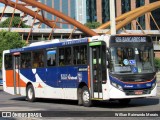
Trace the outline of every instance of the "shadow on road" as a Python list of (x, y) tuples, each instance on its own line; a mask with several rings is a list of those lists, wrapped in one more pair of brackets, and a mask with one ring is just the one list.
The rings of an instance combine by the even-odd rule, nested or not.
[[(93, 107), (104, 108), (122, 108), (133, 107), (137, 107), (146, 106), (155, 105), (159, 104), (160, 101), (159, 98), (145, 98), (141, 99), (132, 99), (130, 103), (131, 104), (125, 105), (120, 104), (118, 101), (94, 101), (93, 103)], [(45, 104), (43, 103), (49, 104), (47, 103), (52, 104), (59, 104), (63, 105), (61, 104), (68, 105), (78, 105), (78, 101), (74, 100), (70, 100), (54, 99), (36, 99), (36, 103), (41, 103)], [(25, 98), (26, 97), (18, 97), (10, 99), (12, 100), (21, 101), (25, 101), (27, 102)]]

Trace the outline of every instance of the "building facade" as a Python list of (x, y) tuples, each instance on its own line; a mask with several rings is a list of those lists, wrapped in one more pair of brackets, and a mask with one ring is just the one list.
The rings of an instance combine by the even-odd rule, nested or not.
[[(14, 8), (8, 6), (8, 8), (7, 6), (2, 17), (0, 21), (1, 22), (5, 21), (7, 18), (12, 17), (12, 14), (14, 10)], [(14, 16), (16, 17), (20, 17), (20, 13), (22, 13), (18, 10), (15, 10)], [(0, 11), (3, 11), (4, 9), (4, 7), (0, 7)], [(2, 12), (0, 12), (0, 17), (2, 14)]]
[[(86, 3), (87, 18), (87, 22), (97, 22), (104, 23), (110, 20), (110, 5), (109, 1), (111, 0), (87, 0)], [(154, 2), (159, 1), (157, 0), (115, 0), (115, 6), (116, 10), (115, 11), (116, 17), (117, 17), (125, 13), (134, 9), (148, 4)], [(142, 29), (147, 30), (153, 29), (152, 30), (157, 29), (153, 20), (146, 14), (132, 21), (132, 25), (130, 24), (129, 23), (126, 27), (125, 25), (125, 29), (131, 30), (139, 30), (141, 29), (137, 22), (141, 25)], [(160, 13), (160, 11), (158, 8), (156, 11), (155, 9), (152, 13), (153, 16), (156, 21), (159, 21), (158, 18), (157, 14)], [(156, 23), (159, 25), (160, 25), (160, 23)]]
[[(87, 22), (97, 22), (104, 23), (110, 20), (110, 5), (109, 1), (111, 0), (37, 0), (40, 2), (63, 13), (68, 16), (78, 21), (83, 24), (84, 24)], [(116, 10), (115, 11), (116, 17), (117, 17), (125, 13), (134, 9), (148, 4), (159, 0), (115, 0), (115, 6)], [(151, 30), (149, 29), (155, 30), (153, 29), (157, 30), (157, 28), (153, 20), (146, 14), (132, 21), (132, 23), (125, 26), (125, 29), (130, 30), (140, 30), (141, 28), (145, 30)], [(58, 19), (57, 26), (64, 29), (72, 28), (74, 27), (70, 24), (62, 24), (62, 22), (67, 22), (61, 19)], [(43, 10), (43, 15), (48, 19), (52, 20), (56, 20), (56, 16), (52, 15), (51, 14), (44, 11)], [(29, 16), (26, 16), (25, 19), (25, 23), (32, 26), (33, 18)], [(158, 8), (157, 10), (153, 11), (152, 14), (156, 21), (159, 19), (157, 15), (160, 11)], [(48, 28), (47, 25), (43, 24), (42, 23), (41, 28)], [(34, 27), (37, 27), (39, 23), (40, 22), (36, 21)], [(30, 9), (34, 11), (36, 11), (34, 7), (32, 7), (28, 9)], [(159, 25), (160, 25), (160, 23), (156, 23)]]
[[(86, 0), (38, 0), (42, 3), (61, 12), (66, 15), (69, 16), (74, 19), (82, 23), (82, 24), (86, 23)], [(73, 26), (69, 24), (63, 24), (60, 22), (65, 22), (64, 20), (60, 19), (59, 19), (57, 23), (57, 27), (58, 26), (61, 28), (73, 28)], [(44, 12), (44, 16), (49, 19), (52, 20), (56, 20), (56, 16), (49, 14), (51, 13)], [(43, 24), (42, 23), (42, 28), (47, 28), (47, 26)]]

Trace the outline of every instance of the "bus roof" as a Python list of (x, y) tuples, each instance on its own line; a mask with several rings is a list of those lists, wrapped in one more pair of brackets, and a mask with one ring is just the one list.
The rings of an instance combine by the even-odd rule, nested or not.
[(87, 38), (75, 39), (62, 39), (64, 40), (60, 39), (56, 39), (44, 41), (36, 42), (29, 45), (21, 48), (12, 49), (11, 48), (10, 53), (21, 52), (25, 51), (29, 51), (37, 49), (37, 50), (39, 49), (55, 47), (59, 47), (69, 45), (84, 43), (87, 43), (88, 42), (88, 38), (86, 37)]

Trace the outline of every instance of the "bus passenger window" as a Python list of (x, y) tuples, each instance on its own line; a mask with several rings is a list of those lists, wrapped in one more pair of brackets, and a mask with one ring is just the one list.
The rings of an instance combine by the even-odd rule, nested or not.
[(56, 50), (49, 50), (51, 51), (47, 51), (47, 66), (55, 66), (56, 64)]
[(12, 63), (12, 55), (7, 54), (7, 56), (6, 54), (4, 60), (5, 58), (4, 62), (5, 60), (5, 69), (12, 69), (13, 64)]
[(40, 67), (44, 67), (44, 52), (42, 51), (37, 51), (33, 52), (33, 67), (35, 68)]
[(61, 66), (65, 65), (64, 56), (64, 48), (60, 48), (59, 51), (59, 65)]
[(74, 54), (73, 52), (74, 57), (72, 58), (74, 58), (74, 62), (75, 66), (77, 64), (87, 64), (87, 46), (85, 45), (81, 45), (83, 46), (77, 46), (73, 47), (73, 50)]
[(27, 52), (25, 53), (21, 53), (21, 68), (31, 68), (31, 52)]
[(72, 64), (71, 53), (71, 47), (67, 47), (66, 49), (65, 47), (65, 59), (66, 65), (71, 65)]

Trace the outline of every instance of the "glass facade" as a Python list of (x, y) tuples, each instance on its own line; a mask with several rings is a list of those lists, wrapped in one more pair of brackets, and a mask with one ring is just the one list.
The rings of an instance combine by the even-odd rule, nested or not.
[(75, 19), (75, 13), (76, 9), (75, 6), (76, 8), (75, 4), (75, 0), (70, 0), (70, 6), (73, 6), (70, 8), (70, 12), (71, 18)]
[[(70, 17), (75, 19), (76, 12), (74, 11), (76, 11), (75, 0), (70, 0), (70, 2), (67, 1), (69, 0), (62, 0), (62, 3), (60, 3), (60, 0), (53, 0), (55, 1), (51, 0), (40, 0), (40, 2), (50, 7), (52, 7), (56, 10), (60, 11), (64, 14), (68, 16), (70, 12)], [(56, 20), (56, 16), (53, 15), (49, 13), (44, 11), (44, 15), (47, 19), (52, 20)], [(64, 24), (58, 23), (55, 25), (60, 26), (64, 29), (69, 27), (69, 26), (68, 24)], [(47, 28), (47, 26), (43, 24), (42, 23), (42, 28)], [(70, 8), (68, 8), (69, 5), (67, 4), (70, 4)], [(62, 22), (65, 22), (63, 19)]]
[[(151, 13), (153, 16), (158, 25), (159, 27), (160, 25), (160, 21), (159, 23), (160, 18), (159, 14), (160, 12), (160, 8), (159, 8), (151, 12)], [(154, 19), (150, 19), (150, 25), (152, 30), (157, 30), (157, 28), (153, 20)], [(158, 1), (156, 0), (150, 0), (150, 3)]]
[[(142, 16), (138, 18), (137, 19), (137, 20), (141, 26), (143, 30), (144, 28), (145, 30), (145, 15)], [(136, 0), (136, 8), (140, 7), (145, 5), (145, 0)], [(140, 26), (138, 24), (136, 27), (137, 30), (140, 30)]]
[[(52, 1), (51, 0), (47, 0), (46, 2), (47, 6), (52, 7)], [(52, 14), (48, 13), (45, 13), (48, 15), (46, 15), (49, 20), (52, 20)]]
[[(122, 0), (122, 14), (123, 14), (131, 10), (131, 1), (129, 0)], [(125, 29), (131, 29), (131, 24), (129, 24), (125, 26)]]
[(110, 20), (110, 13), (109, 0), (102, 0), (102, 23), (104, 23)]
[(96, 0), (86, 0), (86, 10), (87, 18), (87, 22), (96, 22), (97, 21), (97, 17), (96, 8), (97, 10), (96, 5)]
[[(68, 1), (67, 0), (63, 0), (62, 5), (62, 13), (63, 13), (68, 16), (68, 12), (69, 10), (68, 5)], [(64, 28), (68, 28), (68, 24), (64, 24), (63, 23), (62, 28), (66, 29)], [(64, 22), (65, 22), (65, 21), (64, 20)]]
[[(83, 16), (83, 21), (88, 22), (96, 22), (98, 19), (98, 17), (102, 17), (101, 22), (104, 23), (110, 20), (110, 5), (109, 1), (111, 0), (101, 0), (101, 4), (101, 6), (99, 7), (95, 4), (98, 2), (100, 2), (99, 0), (82, 0), (84, 4), (82, 4), (82, 7), (85, 13), (85, 15), (83, 12), (82, 18)], [(51, 7), (53, 6), (54, 8), (55, 9), (62, 12), (63, 13), (68, 16), (70, 15), (71, 18), (76, 19), (76, 20), (82, 22), (76, 17), (82, 13), (77, 12), (79, 7), (81, 7), (81, 6), (76, 4), (77, 1), (79, 2), (79, 0), (61, 0), (63, 2), (61, 4), (59, 0), (40, 0), (42, 3), (47, 5)], [(115, 11), (118, 12), (121, 14), (125, 13), (131, 10), (131, 6), (133, 2), (132, 0), (120, 0), (121, 6), (121, 11)], [(137, 18), (137, 20), (143, 29), (145, 29), (145, 15), (141, 16), (142, 17)], [(135, 0), (135, 8), (145, 5), (145, 0)], [(154, 10), (152, 13), (156, 21), (158, 21), (159, 18), (160, 17), (155, 14), (159, 14), (160, 10), (160, 9), (156, 9), (158, 10)], [(56, 19), (56, 16), (52, 16), (51, 14), (44, 12), (44, 16), (49, 19), (54, 20)], [(57, 23), (57, 26), (61, 26), (63, 28), (71, 28), (69, 27), (71, 26), (66, 24), (60, 25), (60, 23)], [(157, 29), (152, 19), (150, 19), (151, 21), (151, 29)], [(102, 16), (98, 16), (97, 11), (97, 9), (102, 9)], [(129, 24), (125, 26), (125, 29), (131, 29), (131, 24)], [(140, 26), (136, 24), (136, 29), (140, 30)], [(158, 0), (150, 0), (149, 2), (151, 3), (156, 1)], [(42, 24), (42, 28), (46, 27), (46, 25)], [(116, 1), (118, 0), (115, 0), (115, 4), (117, 4)], [(158, 25), (160, 26), (159, 22)], [(67, 7), (70, 6), (70, 8)], [(73, 26), (71, 27), (72, 29), (73, 27)], [(116, 10), (118, 10), (117, 8)], [(63, 22), (65, 22), (64, 20)]]

